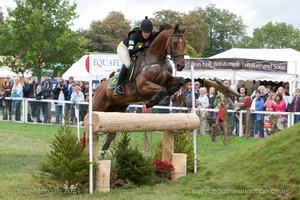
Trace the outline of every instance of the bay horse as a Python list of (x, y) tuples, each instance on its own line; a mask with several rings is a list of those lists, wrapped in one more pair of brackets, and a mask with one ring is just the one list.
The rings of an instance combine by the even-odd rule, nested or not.
[[(129, 83), (124, 85), (125, 94), (122, 96), (113, 96), (114, 90), (109, 88), (110, 79), (102, 82), (96, 90), (92, 100), (93, 106), (93, 111), (112, 112), (124, 112), (130, 103), (136, 102), (147, 101), (146, 106), (147, 108), (152, 107), (160, 102), (163, 98), (174, 94), (185, 83), (185, 79), (182, 77), (172, 77), (172, 67), (168, 61), (167, 55), (170, 55), (171, 59), (174, 63), (178, 71), (180, 71), (185, 67), (184, 52), (186, 42), (185, 41), (184, 34), (188, 27), (179, 28), (178, 23), (174, 28), (168, 24), (160, 25), (160, 30), (155, 37), (148, 48), (143, 51), (137, 56), (133, 73), (133, 79)], [(112, 141), (115, 137), (117, 133), (108, 133), (103, 145), (101, 153), (102, 157), (108, 149)]]

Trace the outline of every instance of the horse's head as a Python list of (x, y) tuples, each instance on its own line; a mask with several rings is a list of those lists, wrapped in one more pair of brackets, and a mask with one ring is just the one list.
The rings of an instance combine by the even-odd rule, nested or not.
[(184, 27), (180, 29), (178, 24), (177, 24), (174, 29), (174, 30), (170, 35), (168, 43), (168, 53), (171, 57), (171, 58), (174, 63), (177, 70), (180, 71), (185, 67), (184, 52), (186, 42), (184, 36), (184, 34), (187, 29), (187, 27)]

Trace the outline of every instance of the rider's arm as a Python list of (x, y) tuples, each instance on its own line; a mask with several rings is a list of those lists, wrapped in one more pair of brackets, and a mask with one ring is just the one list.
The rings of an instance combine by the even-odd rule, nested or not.
[(144, 49), (143, 47), (139, 48), (141, 47), (136, 46), (135, 42), (138, 40), (136, 33), (132, 33), (131, 35), (130, 33), (129, 39), (128, 48), (130, 56), (131, 56)]

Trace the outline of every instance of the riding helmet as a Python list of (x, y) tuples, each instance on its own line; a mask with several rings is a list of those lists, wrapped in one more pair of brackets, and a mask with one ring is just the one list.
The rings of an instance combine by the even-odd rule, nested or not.
[(147, 31), (152, 32), (153, 28), (153, 24), (152, 23), (148, 18), (146, 15), (145, 20), (144, 18), (141, 22), (141, 26), (140, 27), (142, 31)]

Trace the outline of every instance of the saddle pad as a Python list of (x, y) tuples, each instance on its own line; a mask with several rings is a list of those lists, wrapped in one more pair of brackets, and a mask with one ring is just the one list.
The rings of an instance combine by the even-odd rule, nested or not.
[(109, 89), (113, 89), (116, 88), (118, 77), (119, 77), (118, 74), (114, 76), (110, 79), (110, 81), (108, 87)]

